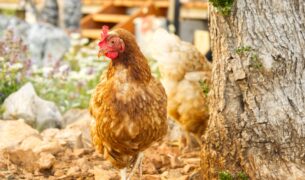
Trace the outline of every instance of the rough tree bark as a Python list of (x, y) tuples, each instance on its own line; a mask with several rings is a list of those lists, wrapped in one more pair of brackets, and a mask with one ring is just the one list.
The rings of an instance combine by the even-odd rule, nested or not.
[(213, 57), (212, 89), (210, 95), (210, 120), (208, 129), (203, 138), (204, 144), (202, 149), (201, 166), (204, 179), (212, 179), (217, 177), (219, 172), (226, 170), (233, 173), (242, 171), (249, 175), (251, 179), (301, 179), (305, 177), (305, 24), (305, 2), (301, 0), (235, 0), (230, 16), (225, 17), (218, 13), (212, 8), (210, 14), (210, 28)]

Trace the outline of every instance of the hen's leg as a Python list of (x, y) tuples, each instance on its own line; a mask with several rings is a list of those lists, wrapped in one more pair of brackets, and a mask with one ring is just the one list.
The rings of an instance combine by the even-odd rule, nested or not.
[(197, 148), (200, 148), (202, 144), (200, 140), (200, 138), (195, 135), (185, 131), (184, 130), (180, 141), (179, 149), (184, 152), (188, 152), (193, 150)]
[(127, 168), (124, 168), (120, 170), (120, 172), (121, 180), (126, 180), (127, 178)]
[(139, 180), (141, 180), (142, 174), (142, 163), (144, 155), (142, 152), (142, 157), (140, 158), (139, 167)]
[(193, 134), (193, 136), (196, 141), (201, 148), (202, 146), (202, 142), (201, 137), (197, 136), (198, 135)]
[(140, 176), (140, 180), (141, 179), (142, 171), (141, 173), (142, 169), (141, 166), (142, 160), (144, 155), (143, 152), (140, 152), (138, 155), (136, 162), (133, 167), (129, 175), (127, 180), (131, 180), (132, 177), (135, 172), (135, 170), (138, 166), (140, 169), (140, 174), (139, 172)]

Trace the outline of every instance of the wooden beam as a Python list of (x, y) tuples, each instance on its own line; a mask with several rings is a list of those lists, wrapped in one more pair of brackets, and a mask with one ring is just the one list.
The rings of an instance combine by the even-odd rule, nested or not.
[(206, 2), (186, 2), (188, 3), (183, 3), (182, 6), (183, 8), (190, 9), (201, 9), (208, 10), (208, 3)]
[(129, 17), (129, 15), (115, 14), (94, 14), (93, 16), (93, 20), (99, 22), (103, 22), (118, 23), (124, 21), (126, 21)]
[(161, 13), (160, 10), (153, 5), (152, 4), (148, 4), (150, 5), (145, 6), (133, 13), (130, 17), (130, 18), (125, 21), (120, 22), (120, 23), (113, 27), (116, 28), (123, 28), (133, 33), (134, 33), (134, 25), (133, 21), (138, 17), (141, 17), (152, 14), (155, 15), (159, 15)]
[(84, 37), (93, 39), (97, 39), (100, 38), (101, 30), (102, 29), (82, 29), (81, 31), (81, 35)]
[[(80, 24), (81, 28), (93, 28), (98, 26), (98, 23), (93, 21), (93, 14), (90, 14), (88, 15), (81, 19), (81, 20)], [(100, 11), (99, 9), (98, 13), (102, 12), (109, 7), (113, 5), (109, 4), (106, 4), (103, 6), (101, 6)]]
[(168, 0), (82, 0), (84, 5), (101, 5), (105, 3), (111, 3), (116, 6), (134, 7), (140, 7), (146, 4), (147, 2), (152, 1), (153, 1), (154, 5), (159, 8), (168, 8), (169, 4)]

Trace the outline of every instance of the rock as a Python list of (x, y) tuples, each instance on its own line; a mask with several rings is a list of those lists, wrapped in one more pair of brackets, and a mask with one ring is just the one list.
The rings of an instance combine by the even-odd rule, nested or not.
[(26, 123), (40, 130), (51, 127), (58, 127), (61, 125), (61, 121), (62, 117), (58, 109), (54, 103), (41, 99), (36, 93), (31, 83), (27, 83), (16, 92), (11, 94), (10, 96), (6, 98), (3, 104), (5, 111), (3, 114), (3, 119), (16, 119), (20, 118), (24, 119)]
[(90, 168), (88, 165), (89, 163), (87, 159), (85, 158), (81, 158), (76, 160), (76, 164), (79, 168), (80, 166), (81, 171), (83, 172), (87, 172)]
[(160, 155), (151, 153), (149, 155), (148, 153), (145, 157), (151, 161), (149, 162), (152, 162), (155, 168), (159, 169), (164, 166), (162, 162), (162, 159)]
[(12, 163), (16, 165), (18, 166), (16, 167), (22, 167), (28, 171), (33, 173), (37, 168), (38, 166), (37, 161), (39, 158), (40, 157), (36, 154), (32, 152), (34, 151), (29, 150), (13, 149), (8, 149), (10, 150), (5, 150), (4, 153), (8, 160)]
[(13, 30), (14, 34), (19, 34), (22, 39), (26, 39), (28, 29), (30, 28), (30, 25), (26, 22), (22, 20), (15, 17), (10, 17), (2, 15), (0, 15), (0, 36), (2, 36), (3, 32), (7, 29)]
[(32, 58), (33, 64), (35, 64), (41, 66), (54, 65), (58, 60), (62, 58), (65, 53), (67, 52), (70, 45), (70, 42), (68, 37), (65, 32), (60, 29), (59, 29), (47, 24), (35, 24), (33, 25), (32, 25), (28, 32), (28, 39), (27, 39)]
[(54, 176), (58, 177), (63, 176), (65, 175), (65, 171), (61, 169), (59, 169), (55, 171)]
[(55, 138), (61, 142), (63, 146), (64, 145), (67, 145), (68, 147), (75, 148), (83, 148), (84, 146), (82, 139), (82, 132), (80, 131), (75, 130), (71, 129), (63, 129), (56, 134)]
[(44, 140), (49, 142), (53, 141), (57, 141), (60, 145), (75, 148), (87, 148), (93, 146), (91, 145), (90, 126), (89, 128), (90, 118), (91, 118), (89, 114), (87, 114), (86, 117), (78, 119), (77, 121), (67, 126), (65, 129), (60, 129), (62, 130), (52, 128), (44, 130), (41, 134)]
[(3, 32), (8, 29), (13, 30), (14, 34), (21, 38), (29, 48), (30, 53), (31, 57), (32, 63), (40, 67), (49, 64), (53, 64), (64, 56), (64, 55), (69, 49), (70, 45), (70, 41), (68, 35), (64, 31), (49, 24), (43, 23), (38, 23), (30, 25), (26, 22), (14, 17), (11, 17), (0, 15), (0, 36), (2, 36)]
[(156, 168), (152, 162), (148, 161), (146, 161), (144, 160), (142, 164), (143, 172), (143, 173), (148, 174), (154, 174), (158, 173), (157, 169)]
[(79, 157), (80, 157), (86, 153), (85, 149), (74, 149), (73, 152), (74, 156)]
[(62, 146), (56, 141), (50, 141), (52, 142), (47, 141), (43, 141), (38, 145), (40, 146), (36, 146), (33, 150), (33, 152), (38, 153), (49, 153), (54, 155), (63, 150), (64, 150)]
[(168, 179), (175, 180), (189, 180), (189, 175), (183, 175), (179, 177), (175, 177), (171, 179), (171, 178)]
[[(0, 120), (0, 149), (10, 149), (16, 147), (26, 139), (30, 138), (31, 139), (30, 137), (34, 137), (41, 138), (40, 137), (39, 132), (28, 125), (22, 120), (14, 121), (6, 121)], [(33, 146), (33, 144), (31, 145), (23, 145), (29, 147)], [(35, 138), (35, 141), (39, 141)]]
[(63, 1), (45, 0), (44, 3), (41, 14), (41, 19), (46, 22), (51, 23), (51, 24), (60, 26), (62, 28), (72, 31), (78, 30), (80, 26), (81, 12), (81, 1), (77, 0)]
[(94, 175), (95, 179), (100, 180), (120, 180), (120, 177), (115, 170), (105, 170), (100, 167), (96, 166), (94, 168)]
[(177, 179), (182, 180), (187, 180), (188, 178), (188, 176), (186, 176), (182, 175), (181, 170), (182, 169), (170, 169), (168, 173), (168, 175), (167, 179), (170, 180), (179, 180)]
[(56, 135), (60, 130), (55, 128), (48, 128), (41, 132), (41, 136), (43, 137), (43, 140), (48, 141), (52, 141)]
[(91, 138), (90, 129), (90, 125), (92, 118), (88, 110), (80, 110), (81, 112), (81, 114), (79, 118), (74, 122), (68, 125), (67, 125), (66, 129), (69, 130), (75, 131), (77, 132), (81, 132), (81, 140), (85, 148), (92, 147)]
[(161, 177), (158, 175), (143, 175), (142, 178), (142, 180), (161, 180)]
[(45, 169), (49, 169), (53, 166), (55, 162), (55, 158), (52, 154), (48, 153), (42, 153), (40, 156), (39, 161), (38, 159), (38, 163), (39, 167), (37, 167), (41, 170)]
[(86, 119), (87, 120), (88, 120), (88, 123), (90, 123), (89, 118), (90, 120), (90, 115), (88, 111), (89, 110), (79, 109), (71, 109), (67, 111), (63, 116), (62, 123), (63, 123), (63, 127), (67, 127), (67, 125), (69, 125), (75, 122)]
[(80, 27), (80, 21), (82, 16), (81, 9), (81, 1), (77, 0), (71, 0), (69, 1), (58, 1), (59, 8), (62, 9), (59, 14), (59, 19), (63, 22), (60, 22), (60, 27), (64, 28), (68, 30), (73, 31), (78, 30)]
[(187, 165), (183, 167), (183, 173), (186, 174), (190, 172), (190, 171), (194, 171), (196, 167), (197, 166), (193, 165), (187, 164)]
[(22, 142), (19, 147), (24, 150), (32, 150), (38, 147), (40, 147), (40, 146), (42, 143), (42, 138), (39, 136), (30, 136), (26, 138), (22, 141)]
[(67, 172), (67, 175), (73, 175), (79, 172), (80, 172), (80, 168), (77, 166), (72, 166), (74, 167), (70, 167)]
[(171, 168), (178, 168), (183, 166), (182, 162), (183, 164), (183, 162), (176, 157), (174, 156), (170, 156), (170, 160)]

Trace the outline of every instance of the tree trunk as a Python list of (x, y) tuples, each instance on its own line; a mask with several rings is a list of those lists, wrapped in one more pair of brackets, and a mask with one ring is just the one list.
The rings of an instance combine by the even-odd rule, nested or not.
[(231, 14), (225, 18), (212, 7), (210, 15), (210, 28), (213, 57), (212, 89), (210, 95), (210, 118), (208, 130), (203, 138), (202, 159), (201, 166), (204, 179), (212, 179), (217, 177), (221, 171), (227, 171), (233, 173), (243, 172), (253, 179), (301, 179), (305, 177), (305, 25), (305, 4), (303, 0), (235, 0)]

